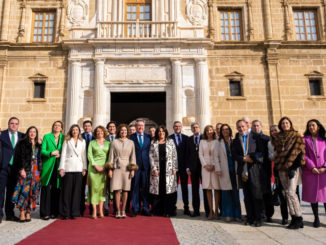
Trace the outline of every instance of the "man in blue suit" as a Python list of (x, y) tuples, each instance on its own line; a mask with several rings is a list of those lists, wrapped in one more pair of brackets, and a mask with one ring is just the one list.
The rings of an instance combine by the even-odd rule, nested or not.
[[(92, 121), (88, 120), (87, 120), (83, 122), (83, 127), (84, 131), (82, 134), (82, 138), (85, 140), (86, 144), (86, 157), (88, 154), (88, 146), (89, 144), (94, 138), (92, 134)], [(87, 176), (89, 175), (85, 174), (87, 175), (83, 176), (82, 184), (81, 197), (80, 210), (82, 218), (84, 216), (85, 206), (85, 192), (87, 180)], [(92, 213), (92, 205), (89, 205), (89, 211), (91, 215)], [(88, 168), (88, 157), (87, 159), (87, 170)]]
[[(11, 200), (13, 193), (17, 180), (17, 170), (14, 169), (13, 162), (13, 158), (16, 144), (23, 136), (22, 132), (18, 132), (19, 123), (19, 119), (15, 117), (11, 117), (8, 122), (8, 129), (3, 131), (0, 136), (1, 148), (2, 155), (1, 159), (0, 172), (0, 222), (1, 224), (4, 215), (3, 210), (4, 202), (5, 200), (5, 206), (6, 220), (11, 221), (16, 221), (19, 219), (14, 216), (14, 205)], [(6, 192), (6, 198), (4, 197)]]
[(133, 212), (132, 216), (135, 218), (140, 210), (140, 200), (143, 204), (142, 215), (149, 216), (149, 205), (148, 201), (149, 183), (149, 174), (150, 168), (149, 157), (149, 153), (151, 141), (150, 136), (144, 132), (145, 128), (145, 122), (142, 120), (137, 120), (136, 125), (136, 133), (131, 135), (130, 139), (134, 141), (136, 154), (136, 161), (139, 168), (137, 172), (136, 170), (135, 176), (133, 179), (132, 202), (132, 206)]

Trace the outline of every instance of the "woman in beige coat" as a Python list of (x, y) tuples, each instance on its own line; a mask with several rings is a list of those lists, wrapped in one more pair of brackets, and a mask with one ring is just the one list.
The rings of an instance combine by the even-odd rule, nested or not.
[(217, 142), (217, 147), (215, 153), (215, 170), (217, 175), (219, 175), (219, 180), (221, 188), (221, 217), (225, 218), (225, 222), (229, 222), (234, 219), (241, 222), (241, 209), (239, 197), (239, 193), (237, 185), (236, 176), (236, 167), (231, 155), (232, 131), (228, 124), (223, 124), (220, 129), (220, 134), (219, 138)]
[[(216, 143), (217, 145), (216, 136), (212, 125), (207, 125), (204, 130), (203, 136), (199, 146), (199, 156), (202, 167), (202, 189), (206, 189), (206, 193), (209, 207), (210, 211), (208, 219), (219, 218), (219, 213), (218, 211), (219, 207), (220, 196), (219, 189), (220, 191), (220, 186), (218, 178), (220, 178), (215, 173), (214, 151), (216, 150)], [(213, 206), (212, 189), (214, 190), (215, 204), (215, 214), (214, 216)]]
[[(114, 191), (117, 208), (116, 218), (125, 218), (126, 216), (125, 212), (128, 195), (128, 190), (130, 192), (131, 180), (134, 176), (135, 171), (139, 168), (136, 163), (135, 149), (133, 141), (132, 141), (127, 138), (128, 133), (128, 125), (123, 124), (118, 127), (117, 134), (117, 139), (113, 141), (110, 149), (109, 160), (107, 166), (109, 169), (109, 176), (112, 180), (110, 185), (111, 191)], [(120, 210), (120, 193), (122, 189), (122, 210)]]

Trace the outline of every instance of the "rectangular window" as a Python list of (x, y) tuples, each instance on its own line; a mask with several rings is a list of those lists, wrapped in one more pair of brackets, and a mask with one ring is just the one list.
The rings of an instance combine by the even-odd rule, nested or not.
[(44, 82), (36, 81), (38, 82), (34, 82), (34, 98), (45, 98), (45, 82)]
[(125, 31), (128, 37), (135, 37), (136, 35), (136, 20), (140, 21), (139, 26), (139, 36), (144, 37), (149, 37), (151, 33), (151, 25), (148, 23), (143, 23), (141, 22), (151, 21), (152, 17), (151, 16), (151, 1), (145, 0), (127, 0), (126, 7), (126, 21), (129, 21), (134, 23), (127, 24), (125, 28)]
[(296, 39), (299, 40), (305, 40), (307, 41), (312, 40), (316, 40), (318, 39), (317, 30), (317, 15), (315, 10), (294, 10), (294, 16), (296, 31)]
[(230, 96), (242, 96), (241, 82), (240, 81), (230, 80), (229, 82), (230, 92)]
[(321, 85), (322, 87), (322, 80), (318, 78), (313, 78), (315, 79), (309, 79), (309, 83), (310, 93), (311, 96), (318, 96), (322, 95), (322, 90)]
[(54, 41), (55, 27), (55, 11), (49, 11), (45, 12), (33, 12), (32, 35), (32, 42), (52, 42)]
[(224, 11), (220, 11), (220, 24), (221, 40), (224, 41), (239, 41), (242, 39), (241, 22), (241, 11), (239, 10), (222, 10)]

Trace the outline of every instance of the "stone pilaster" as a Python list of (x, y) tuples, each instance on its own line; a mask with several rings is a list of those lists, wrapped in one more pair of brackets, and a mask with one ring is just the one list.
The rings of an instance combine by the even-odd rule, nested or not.
[(208, 34), (209, 38), (214, 39), (216, 38), (216, 26), (215, 15), (216, 7), (213, 0), (209, 0), (208, 2), (208, 6), (209, 16), (208, 15), (209, 25)]
[(22, 42), (24, 41), (25, 27), (25, 23), (26, 7), (26, 0), (23, 0), (21, 3), (21, 7), (20, 5), (21, 11), (21, 15), (19, 27), (18, 33), (17, 42)]
[(263, 0), (263, 11), (264, 15), (263, 16), (264, 20), (265, 32), (265, 39), (267, 40), (271, 40), (273, 38), (272, 29), (272, 23), (270, 7), (270, 1), (268, 0)]
[(174, 105), (173, 112), (173, 121), (180, 121), (182, 122), (182, 101), (183, 96), (182, 89), (182, 79), (181, 64), (181, 60), (179, 59), (173, 59), (171, 60), (172, 64), (172, 95), (173, 100), (172, 104)]
[(71, 59), (69, 60), (70, 78), (68, 82), (67, 101), (67, 108), (66, 113), (67, 111), (66, 120), (66, 129), (70, 129), (68, 128), (73, 124), (74, 124), (78, 123), (79, 115), (79, 89), (81, 85), (81, 64), (79, 59)]
[(7, 41), (8, 39), (8, 32), (9, 24), (10, 8), (11, 0), (4, 0), (3, 3), (3, 12), (1, 28), (1, 41)]
[(106, 105), (109, 105), (108, 101), (106, 101), (106, 97), (105, 95), (106, 93), (104, 83), (104, 59), (94, 59), (95, 65), (95, 72), (94, 91), (93, 95), (94, 94), (93, 98), (94, 98), (93, 104), (94, 108), (94, 114), (93, 123), (95, 127), (99, 125), (104, 125), (105, 121)]
[(197, 120), (202, 128), (211, 123), (210, 120), (210, 93), (209, 86), (208, 67), (206, 59), (202, 58), (204, 59), (197, 59), (195, 60), (196, 64), (196, 84), (195, 88), (196, 104), (196, 108)]

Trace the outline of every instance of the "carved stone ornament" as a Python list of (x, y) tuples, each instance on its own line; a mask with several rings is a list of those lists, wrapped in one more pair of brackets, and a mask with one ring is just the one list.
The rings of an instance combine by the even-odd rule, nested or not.
[(208, 13), (207, 0), (189, 0), (187, 1), (186, 10), (186, 14), (191, 24), (198, 26), (203, 26), (207, 20), (208, 18)]
[(87, 3), (83, 0), (71, 0), (69, 3), (67, 10), (67, 17), (71, 24), (79, 26), (78, 25), (82, 25), (87, 18), (88, 14), (88, 7)]

